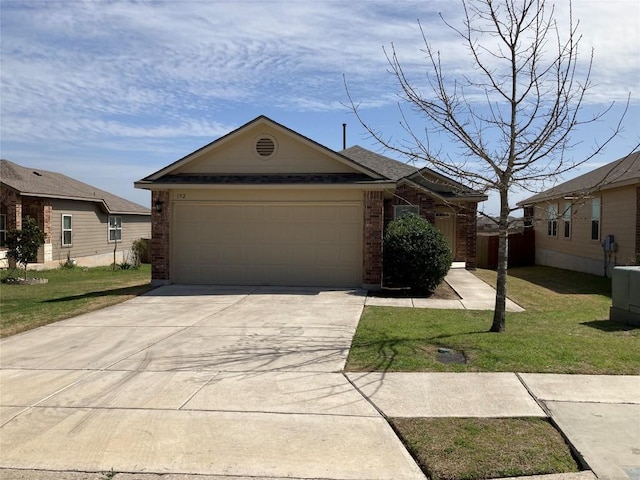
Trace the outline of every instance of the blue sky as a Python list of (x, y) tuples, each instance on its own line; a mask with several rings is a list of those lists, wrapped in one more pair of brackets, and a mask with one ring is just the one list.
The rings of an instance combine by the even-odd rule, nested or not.
[[(382, 48), (393, 43), (408, 71), (417, 76), (426, 68), (417, 18), (454, 75), (470, 73), (471, 64), (459, 42), (437, 17), (440, 11), (450, 23), (459, 24), (462, 11), (457, 1), (239, 1), (176, 0), (172, 1), (99, 2), (68, 0), (0, 0), (1, 37), (0, 78), (0, 156), (23, 165), (60, 172), (147, 206), (150, 192), (133, 189), (133, 183), (262, 114), (334, 150), (342, 149), (342, 123), (348, 123), (348, 146), (356, 144), (380, 152), (380, 146), (366, 134), (347, 105), (344, 77), (367, 122), (386, 137), (403, 138), (397, 104), (399, 88), (389, 70)], [(622, 135), (586, 168), (609, 162), (628, 153), (640, 140), (640, 3), (635, 0), (574, 0), (574, 17), (580, 19), (582, 60), (586, 61), (592, 47), (595, 51), (592, 79), (594, 86), (586, 100), (587, 113), (617, 102), (606, 119), (573, 135), (579, 146), (569, 153), (578, 159), (617, 121), (628, 92), (633, 96)], [(567, 1), (556, 5), (559, 23), (567, 21)], [(497, 200), (493, 196), (483, 207), (487, 213), (497, 213)], [(565, 176), (563, 180), (584, 172), (584, 168)], [(529, 195), (515, 191), (514, 201)], [(443, 143), (444, 152), (453, 146)]]

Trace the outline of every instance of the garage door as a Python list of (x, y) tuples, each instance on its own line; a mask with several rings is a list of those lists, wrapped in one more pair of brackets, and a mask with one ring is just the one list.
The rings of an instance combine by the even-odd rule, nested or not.
[(176, 283), (199, 284), (323, 286), (360, 286), (362, 282), (362, 204), (354, 203), (315, 203), (233, 204), (217, 203), (193, 204), (175, 203), (173, 207), (172, 226), (172, 280)]

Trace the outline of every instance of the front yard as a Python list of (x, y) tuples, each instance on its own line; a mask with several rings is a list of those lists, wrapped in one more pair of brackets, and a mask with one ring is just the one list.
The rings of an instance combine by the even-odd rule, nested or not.
[(49, 279), (47, 284), (23, 285), (0, 284), (0, 338), (11, 335), (77, 315), (109, 306), (127, 300), (150, 290), (150, 265), (142, 265), (139, 269), (119, 270), (114, 271), (111, 267), (60, 269), (36, 272), (30, 271), (29, 277), (35, 276)]
[[(449, 310), (371, 307), (366, 307), (353, 341), (346, 369), (350, 371), (489, 371), (591, 374), (640, 374), (640, 328), (608, 321), (608, 311), (611, 304), (610, 279), (552, 268), (536, 266), (510, 269), (508, 283), (508, 296), (527, 310), (523, 313), (507, 313), (507, 326), (504, 334), (488, 333), (492, 319), (492, 311)], [(463, 353), (467, 359), (467, 364), (445, 364), (437, 360), (438, 349), (444, 347)], [(477, 270), (476, 275), (490, 284), (495, 285), (495, 271)]]
[[(611, 304), (611, 284), (609, 279), (562, 270), (536, 266), (509, 270), (508, 297), (526, 309), (524, 313), (507, 313), (507, 328), (505, 334), (488, 333), (492, 320), (492, 311), (446, 310), (378, 307), (366, 307), (354, 337), (346, 368), (350, 371), (473, 371), (496, 372), (538, 372), (584, 374), (640, 374), (640, 329), (608, 321), (608, 311)], [(564, 440), (547, 420), (533, 418), (390, 418), (390, 423), (426, 474), (434, 480), (471, 480), (511, 476), (572, 472), (580, 470)], [(439, 352), (444, 347), (466, 357), (466, 363), (441, 363)], [(476, 276), (495, 286), (496, 272), (478, 269)]]

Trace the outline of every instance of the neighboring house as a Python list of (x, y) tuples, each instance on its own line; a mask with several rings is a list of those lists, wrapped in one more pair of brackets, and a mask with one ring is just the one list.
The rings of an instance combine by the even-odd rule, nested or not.
[(525, 219), (533, 223), (535, 231), (535, 256), (537, 264), (545, 265), (599, 275), (610, 275), (613, 266), (636, 264), (640, 259), (640, 151), (631, 154), (520, 202), (525, 211)]
[(458, 261), (466, 261), (467, 268), (475, 268), (476, 203), (487, 198), (426, 169), (420, 170), (356, 146), (337, 153), (261, 115), (239, 128), (136, 183), (135, 187), (152, 190), (152, 283), (272, 285), (301, 285), (379, 288), (382, 278), (382, 238), (384, 225), (396, 216), (413, 210), (430, 220), (446, 233)]
[[(477, 230), (479, 234), (497, 235), (499, 230), (498, 225), (499, 217), (493, 217), (489, 218), (485, 216), (478, 216), (477, 225)], [(508, 227), (509, 232), (522, 232), (524, 227), (524, 222), (523, 218), (509, 216), (508, 219), (509, 224)]]
[(45, 244), (40, 250), (35, 268), (47, 268), (58, 267), (68, 259), (75, 259), (78, 265), (87, 266), (107, 265), (113, 262), (115, 249), (117, 262), (127, 260), (133, 241), (140, 238), (150, 238), (151, 228), (151, 213), (149, 209), (61, 174), (34, 168), (24, 167), (2, 158), (0, 174), (0, 253), (6, 267), (6, 231), (22, 227), (22, 219), (28, 216), (36, 219), (46, 236)]

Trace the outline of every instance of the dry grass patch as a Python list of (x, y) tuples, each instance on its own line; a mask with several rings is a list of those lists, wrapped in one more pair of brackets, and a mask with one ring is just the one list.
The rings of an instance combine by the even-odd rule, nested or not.
[(576, 472), (579, 468), (562, 436), (546, 419), (536, 418), (396, 418), (389, 421), (427, 476), (433, 480), (470, 480), (516, 476)]

